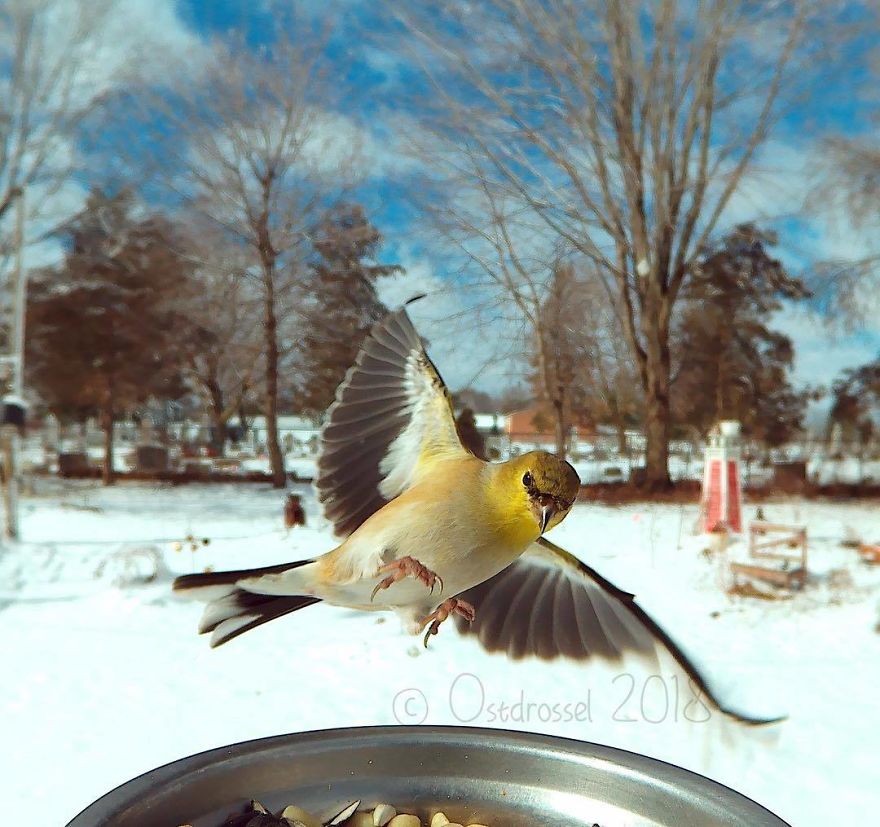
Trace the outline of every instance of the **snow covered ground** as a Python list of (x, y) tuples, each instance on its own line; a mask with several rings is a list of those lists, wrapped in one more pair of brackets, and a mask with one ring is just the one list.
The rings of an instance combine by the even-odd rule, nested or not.
[[(743, 730), (714, 715), (693, 714), (683, 682), (671, 672), (654, 677), (637, 664), (511, 663), (444, 627), (427, 652), (391, 618), (365, 616), (320, 605), (255, 630), (214, 651), (194, 632), (201, 606), (171, 597), (168, 586), (175, 573), (265, 564), (314, 555), (330, 547), (331, 539), (308, 488), (302, 486), (309, 524), (286, 534), (282, 524), (283, 494), (257, 485), (169, 486), (123, 483), (107, 490), (94, 483), (41, 479), (23, 503), (22, 542), (0, 550), (0, 730), (4, 734), (0, 768), (6, 811), (45, 813), (45, 824), (62, 824), (113, 786), (158, 765), (215, 746), (285, 732), (342, 726), (403, 723), (466, 724), (539, 731), (624, 747), (703, 772), (758, 800), (796, 827), (876, 824), (880, 801), (877, 779), (877, 738), (880, 731), (880, 634), (876, 634), (880, 569), (867, 567), (840, 540), (855, 535), (880, 542), (877, 504), (783, 501), (763, 505), (766, 519), (808, 525), (811, 575), (807, 590), (788, 600), (769, 601), (727, 597), (723, 561), (702, 554), (706, 540), (693, 533), (697, 506), (636, 505), (614, 508), (582, 502), (551, 536), (631, 592), (698, 661), (733, 705), (753, 713), (788, 713), (785, 723), (762, 731)], [(191, 534), (199, 547), (175, 551), (175, 544)], [(140, 584), (137, 577), (156, 571), (155, 581)], [(743, 555), (742, 542), (728, 552)]]

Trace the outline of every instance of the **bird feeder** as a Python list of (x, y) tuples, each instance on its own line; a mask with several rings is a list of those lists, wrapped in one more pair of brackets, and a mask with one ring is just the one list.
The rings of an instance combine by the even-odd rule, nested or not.
[(739, 422), (729, 420), (718, 423), (710, 433), (705, 455), (701, 502), (701, 530), (706, 533), (730, 532), (739, 534), (742, 530), (742, 493), (740, 469)]

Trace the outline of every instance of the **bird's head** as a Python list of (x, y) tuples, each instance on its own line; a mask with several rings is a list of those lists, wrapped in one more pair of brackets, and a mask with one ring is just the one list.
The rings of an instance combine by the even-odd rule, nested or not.
[(506, 464), (507, 485), (516, 488), (516, 501), (525, 503), (538, 528), (538, 533), (542, 534), (561, 522), (571, 509), (580, 488), (580, 478), (572, 466), (567, 462), (548, 452), (534, 451), (509, 460)]

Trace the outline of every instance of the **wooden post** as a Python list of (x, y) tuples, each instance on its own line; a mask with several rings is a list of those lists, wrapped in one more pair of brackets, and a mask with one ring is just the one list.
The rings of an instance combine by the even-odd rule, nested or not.
[[(25, 206), (24, 190), (18, 190), (14, 244), (16, 252), (15, 263), (15, 289), (12, 348), (13, 346), (11, 386), (12, 394), (21, 402), (24, 376), (24, 348), (26, 301), (26, 276), (23, 265)], [(9, 539), (17, 539), (19, 535), (18, 530), (19, 458), (19, 433), (17, 427), (8, 425), (1, 428), (4, 492), (5, 536)]]
[(3, 481), (4, 491), (4, 534), (7, 539), (17, 539), (19, 535), (18, 524), (18, 470), (16, 453), (18, 437), (17, 428), (9, 425), (0, 427), (0, 444), (2, 448)]

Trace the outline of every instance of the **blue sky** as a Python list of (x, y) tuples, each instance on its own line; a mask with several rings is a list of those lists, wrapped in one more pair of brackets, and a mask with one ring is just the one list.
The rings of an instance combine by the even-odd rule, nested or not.
[[(758, 167), (767, 173), (764, 187), (758, 177), (754, 195), (735, 210), (737, 219), (757, 218), (778, 228), (780, 242), (776, 251), (794, 272), (810, 268), (817, 259), (864, 254), (872, 247), (868, 234), (855, 231), (846, 216), (826, 217), (790, 215), (800, 210), (808, 190), (808, 176), (821, 149), (821, 136), (834, 129), (851, 135), (871, 129), (874, 104), (864, 95), (864, 65), (857, 54), (868, 44), (864, 41), (852, 44), (846, 58), (823, 82), (808, 89), (810, 105), (797, 108), (786, 116), (758, 158)], [(415, 114), (407, 110), (408, 88), (415, 80), (398, 61), (374, 44), (376, 29), (389, 24), (378, 22), (370, 4), (347, 0), (336, 4), (337, 13), (329, 51), (350, 87), (352, 105), (381, 131), (383, 120), (394, 114)], [(880, 354), (880, 323), (869, 323), (853, 333), (826, 327), (811, 309), (791, 307), (782, 314), (777, 324), (793, 337), (798, 347), (797, 380), (813, 384), (829, 384), (841, 369), (866, 361)], [(397, 181), (371, 181), (370, 204), (373, 214), (387, 239), (385, 257), (403, 260), (426, 287), (443, 278), (443, 261), (426, 257), (419, 240), (418, 220)], [(183, 22), (199, 33), (220, 32), (229, 27), (243, 26), (253, 44), (271, 41), (276, 21), (258, 3), (248, 7), (228, 0), (213, 3), (202, 0), (184, 0), (178, 7)], [(483, 368), (478, 359), (465, 359), (457, 336), (433, 336), (438, 339), (454, 338), (447, 355), (455, 354), (454, 380), (463, 381)], [(483, 382), (490, 386), (506, 383), (518, 370), (500, 359), (492, 369), (482, 370)], [(841, 14), (856, 22), (864, 15), (855, 3)], [(300, 3), (300, 9), (320, 14), (325, 3)], [(394, 297), (404, 297), (408, 291), (403, 283)], [(455, 302), (446, 297), (442, 301), (450, 311)]]
[[(449, 263), (426, 243), (426, 228), (406, 193), (418, 180), (418, 170), (408, 167), (399, 150), (408, 123), (417, 126), (419, 113), (409, 106), (415, 75), (381, 44), (380, 35), (393, 35), (388, 22), (381, 22), (373, 5), (363, 0), (299, 0), (295, 5), (304, 26), (332, 24), (327, 53), (345, 95), (337, 105), (341, 111), (368, 132), (371, 149), (380, 156), (379, 173), (358, 193), (386, 240), (382, 258), (404, 264), (409, 274), (385, 286), (384, 297), (390, 303), (427, 290), (432, 296), (412, 312), (436, 350), (436, 362), (454, 388), (472, 381), (490, 390), (499, 390), (522, 374), (522, 362), (506, 357), (520, 345), (502, 341), (510, 330), (475, 330), (463, 312), (469, 300), (451, 288)], [(840, 61), (826, 83), (811, 90), (811, 105), (791, 111), (759, 154), (756, 166), (760, 173), (736, 199), (730, 213), (735, 220), (755, 219), (776, 227), (781, 235), (777, 253), (796, 272), (824, 258), (867, 254), (872, 248), (870, 234), (856, 230), (843, 209), (823, 216), (798, 214), (810, 189), (810, 176), (823, 152), (821, 135), (834, 130), (851, 134), (870, 130), (874, 103), (861, 92), (864, 71), (857, 54)], [(278, 4), (232, 0), (119, 0), (120, 33), (117, 50), (124, 55), (127, 41), (159, 44), (150, 50), (159, 65), (165, 52), (196, 64), (206, 41), (235, 29), (243, 32), (248, 49), (271, 43), (279, 25)], [(880, 306), (876, 315), (855, 332), (835, 331), (832, 338), (821, 319), (804, 308), (787, 308), (781, 315), (777, 325), (792, 336), (799, 351), (795, 374), (797, 381), (828, 385), (841, 370), (866, 361), (880, 354)], [(864, 292), (864, 302), (877, 301), (876, 286)]]

